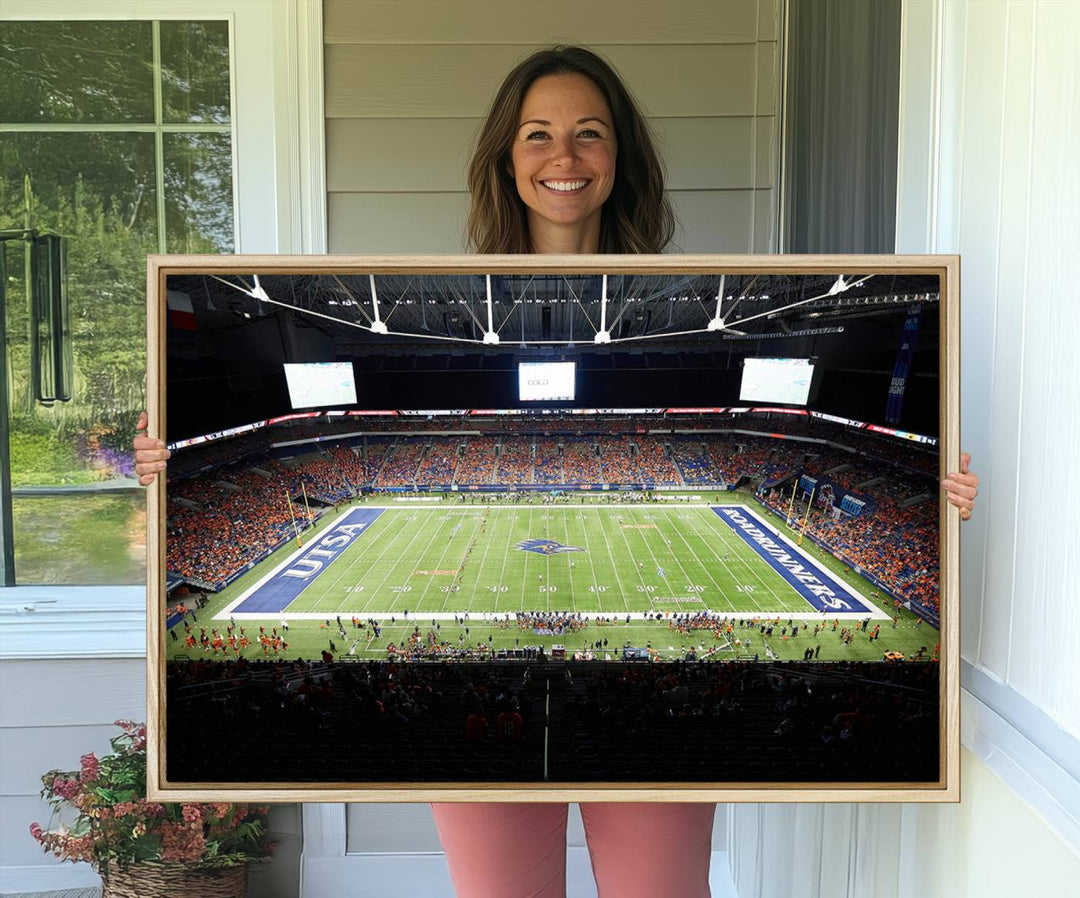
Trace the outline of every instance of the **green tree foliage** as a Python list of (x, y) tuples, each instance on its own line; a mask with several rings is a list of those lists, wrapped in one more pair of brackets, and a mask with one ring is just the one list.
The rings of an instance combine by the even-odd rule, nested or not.
[[(6, 242), (6, 322), (14, 483), (70, 483), (98, 479), (103, 457), (112, 474), (130, 468), (130, 441), (138, 411), (145, 406), (146, 335), (145, 256), (160, 249), (158, 205), (161, 201), (166, 223), (165, 244), (170, 252), (230, 252), (233, 248), (231, 141), (229, 133), (163, 134), (165, 197), (158, 197), (154, 133), (112, 130), (79, 132), (10, 131), (0, 134), (0, 230), (30, 228), (67, 237), (68, 286), (74, 359), (74, 400), (46, 407), (34, 401), (29, 376), (29, 317), (25, 284), (24, 243)], [(0, 35), (0, 122), (30, 125), (44, 123), (154, 124), (151, 22), (106, 22), (8, 22)], [(230, 114), (228, 29), (226, 22), (161, 22), (163, 111), (164, 121), (228, 124)]]
[(0, 121), (18, 123), (150, 123), (154, 122), (151, 21), (45, 21), (39, 22), (5, 22), (0, 37), (0, 82), (5, 86), (0, 95)]
[[(85, 450), (89, 443), (126, 451), (137, 413), (145, 402), (145, 256), (156, 249), (156, 221), (138, 213), (138, 186), (124, 198), (74, 171), (70, 183), (63, 183), (64, 165), (49, 166), (49, 154), (64, 152), (51, 135), (8, 134), (0, 138), (0, 172), (16, 177), (0, 177), (0, 230), (28, 226), (68, 237), (68, 284), (74, 364), (74, 400), (47, 408), (34, 401), (30, 379), (29, 313), (25, 287), (24, 244), (18, 240), (6, 243), (7, 263), (6, 306), (13, 476), (14, 484), (49, 482), (70, 483), (94, 479)], [(51, 445), (51, 459), (39, 454), (46, 434)], [(53, 173), (42, 177), (43, 191), (33, 190), (37, 171)], [(46, 144), (40, 154), (26, 152), (33, 141)], [(32, 191), (27, 202), (21, 175), (29, 177)], [(56, 470), (63, 460), (71, 464), (67, 472)], [(32, 166), (19, 164), (28, 155), (34, 160)]]

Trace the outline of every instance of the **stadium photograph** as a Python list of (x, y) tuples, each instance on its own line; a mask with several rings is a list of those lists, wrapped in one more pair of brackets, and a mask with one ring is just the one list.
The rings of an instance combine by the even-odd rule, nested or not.
[[(652, 274), (197, 274), (168, 276), (165, 352), (168, 466), (164, 598), (168, 779), (173, 782), (937, 781), (939, 774), (939, 280), (936, 275)], [(222, 739), (246, 756), (240, 774)]]

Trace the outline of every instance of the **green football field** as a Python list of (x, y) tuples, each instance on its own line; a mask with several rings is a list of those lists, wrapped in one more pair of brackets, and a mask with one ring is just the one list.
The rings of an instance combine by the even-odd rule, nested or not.
[[(665, 658), (678, 658), (691, 646), (726, 657), (801, 658), (807, 645), (821, 644), (819, 659), (879, 660), (886, 650), (911, 654), (938, 641), (938, 633), (902, 609), (897, 627), (889, 620), (894, 610), (872, 585), (807, 541), (800, 552), (872, 608), (871, 614), (839, 615), (841, 628), (870, 615), (881, 623), (881, 639), (871, 643), (863, 633), (849, 646), (831, 628), (835, 614), (822, 615), (705, 504), (698, 502), (618, 504), (592, 499), (546, 504), (468, 503), (449, 496), (446, 501), (406, 503), (387, 508), (314, 576), (307, 578), (283, 610), (252, 610), (252, 600), (283, 581), (315, 543), (331, 537), (348, 512), (328, 512), (298, 549), (295, 539), (212, 599), (193, 626), (224, 629), (230, 617), (253, 633), (289, 622), (287, 657), (316, 657), (332, 644), (335, 655), (385, 659), (387, 643), (401, 644), (417, 625), (423, 634), (437, 626), (438, 639), (455, 648), (484, 643), (493, 648), (564, 643), (571, 651), (607, 639), (597, 657), (616, 657), (624, 644), (653, 647)], [(810, 625), (798, 638), (763, 637), (756, 628), (737, 628), (730, 639), (718, 640), (709, 629), (682, 634), (669, 629), (667, 615), (705, 610), (733, 618), (796, 620)], [(496, 622), (519, 611), (576, 612), (593, 619), (584, 630), (546, 637)], [(744, 493), (723, 497), (754, 512), (774, 532), (778, 526), (791, 544), (796, 537)], [(169, 656), (206, 657), (204, 648), (185, 649), (182, 641), (172, 641)], [(379, 620), (382, 631), (379, 640), (371, 639), (371, 627), (353, 628), (350, 618)], [(531, 540), (579, 551), (528, 551), (520, 547)], [(249, 658), (266, 657), (257, 642), (240, 653)], [(596, 615), (618, 618), (617, 625), (598, 626)], [(336, 619), (340, 616), (347, 632), (343, 642)], [(357, 504), (359, 510), (379, 507), (371, 501)], [(815, 637), (814, 626), (824, 624), (828, 629)]]
[[(286, 616), (307, 617), (400, 614), (407, 610), (417, 615), (491, 612), (500, 615), (525, 610), (552, 610), (620, 615), (628, 613), (707, 610), (740, 615), (821, 615), (706, 506), (698, 505), (551, 505), (493, 506), (452, 503), (444, 507), (388, 508), (286, 607)], [(532, 540), (578, 549), (547, 554), (518, 547)], [(236, 610), (241, 620), (246, 610), (242, 601)], [(295, 544), (278, 553), (296, 553)]]

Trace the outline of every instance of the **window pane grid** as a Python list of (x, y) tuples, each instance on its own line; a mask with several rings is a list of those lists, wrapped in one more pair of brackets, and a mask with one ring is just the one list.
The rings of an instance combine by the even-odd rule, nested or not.
[[(164, 78), (162, 58), (162, 19), (150, 21), (152, 86), (153, 90), (153, 122), (0, 122), (0, 133), (49, 133), (125, 132), (152, 133), (154, 137), (156, 183), (157, 253), (167, 253), (171, 245), (185, 240), (181, 235), (172, 240), (168, 231), (169, 214), (166, 188), (165, 134), (223, 133), (232, 136), (231, 109), (231, 82), (228, 69), (217, 74), (224, 75), (224, 85), (216, 85), (225, 97), (217, 97), (217, 105), (224, 110), (215, 114), (225, 122), (165, 122)], [(196, 27), (213, 28), (218, 27), (227, 47), (229, 61), (232, 55), (231, 40), (227, 22), (223, 20), (191, 21), (169, 21), (163, 23), (174, 30)], [(231, 252), (235, 246), (235, 224), (233, 223), (230, 243), (226, 246), (221, 239), (214, 241), (215, 252)], [(121, 25), (125, 23), (51, 23), (63, 25)], [(230, 202), (229, 215), (235, 220)], [(200, 84), (201, 89), (206, 92), (207, 84)], [(198, 252), (191, 249), (179, 250), (172, 251)], [(33, 26), (45, 23), (25, 23)]]
[[(43, 409), (28, 394), (25, 279), (9, 267), (6, 322), (13, 460), (16, 564), (19, 583), (140, 583), (144, 581), (145, 496), (132, 479), (130, 441), (135, 415), (145, 405), (141, 255), (147, 252), (232, 252), (237, 238), (233, 192), (232, 35), (227, 20), (146, 22), (33, 22), (12, 38), (9, 28), (0, 44), (0, 69), (8, 95), (0, 111), (0, 229), (30, 228), (66, 236), (74, 256), (69, 277), (76, 387), (74, 401)], [(23, 181), (28, 178), (32, 192), (24, 200)]]

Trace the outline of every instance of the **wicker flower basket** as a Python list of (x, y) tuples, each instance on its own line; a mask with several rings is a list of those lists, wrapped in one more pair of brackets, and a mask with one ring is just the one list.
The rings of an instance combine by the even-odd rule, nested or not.
[(125, 869), (114, 867), (102, 875), (102, 898), (245, 898), (247, 881), (247, 865), (242, 865), (210, 870), (201, 870), (177, 863), (147, 863), (133, 864)]

